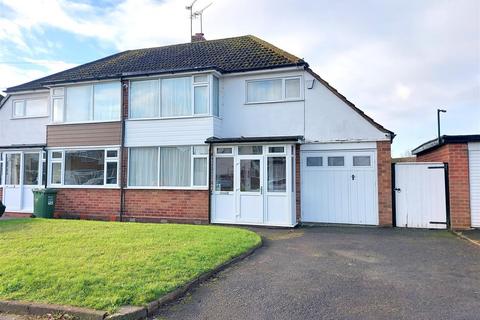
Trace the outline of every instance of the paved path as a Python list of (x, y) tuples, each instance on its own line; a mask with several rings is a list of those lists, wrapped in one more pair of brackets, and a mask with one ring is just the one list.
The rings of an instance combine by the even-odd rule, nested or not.
[(205, 283), (181, 300), (167, 307), (158, 315), (159, 319), (469, 319), (480, 319), (480, 248), (445, 231), (433, 231), (394, 229), (317, 227), (289, 230), (255, 229), (266, 237), (265, 245), (252, 256), (221, 273), (215, 278)]

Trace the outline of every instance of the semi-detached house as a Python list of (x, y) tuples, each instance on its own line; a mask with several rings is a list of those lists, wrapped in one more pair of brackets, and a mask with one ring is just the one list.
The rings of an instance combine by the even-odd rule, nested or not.
[(394, 134), (367, 116), (310, 69), (307, 62), (251, 35), (208, 41), (202, 40), (189, 43), (123, 52), (8, 89), (0, 108), (1, 197), (9, 212), (31, 213), (33, 205), (32, 188), (47, 186), (58, 190), (55, 213), (57, 217), (133, 221), (211, 223), (293, 226), (300, 222), (341, 223), (390, 226), (392, 221), (390, 145)]

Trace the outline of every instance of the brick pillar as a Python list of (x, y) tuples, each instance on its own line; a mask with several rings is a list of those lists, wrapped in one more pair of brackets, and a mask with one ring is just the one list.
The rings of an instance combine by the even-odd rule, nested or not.
[(379, 220), (379, 226), (392, 227), (392, 192), (391, 169), (391, 141), (377, 141), (377, 164), (378, 186), (378, 198)]

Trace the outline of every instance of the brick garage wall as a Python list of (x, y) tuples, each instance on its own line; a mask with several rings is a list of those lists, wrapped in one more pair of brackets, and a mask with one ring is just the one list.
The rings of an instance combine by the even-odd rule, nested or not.
[(391, 145), (390, 141), (377, 141), (377, 164), (378, 186), (378, 195), (379, 217), (379, 226), (389, 227), (392, 226), (392, 194), (391, 159)]
[(55, 210), (55, 217), (64, 218), (103, 220), (115, 221), (119, 220), (120, 206), (120, 189), (90, 189), (58, 188)]
[(451, 227), (454, 229), (467, 229), (471, 227), (470, 203), (469, 174), (468, 143), (462, 143), (460, 144), (448, 144), (426, 153), (417, 156), (417, 162), (446, 162), (449, 166), (449, 183), (450, 205), (450, 215)]
[(125, 191), (125, 204), (124, 221), (131, 221), (154, 222), (165, 222), (198, 223), (205, 224), (209, 222), (208, 206), (209, 200), (209, 195), (208, 190), (138, 190), (130, 189)]

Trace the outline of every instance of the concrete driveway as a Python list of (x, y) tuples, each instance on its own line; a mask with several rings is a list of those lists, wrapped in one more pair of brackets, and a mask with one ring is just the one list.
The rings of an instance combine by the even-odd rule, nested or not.
[(292, 230), (253, 229), (266, 237), (265, 245), (253, 255), (234, 266), (222, 272), (215, 278), (205, 283), (181, 300), (163, 309), (157, 318), (162, 319), (424, 319), (480, 319), (480, 248), (445, 231), (428, 231), (420, 230), (337, 227), (309, 227)]

